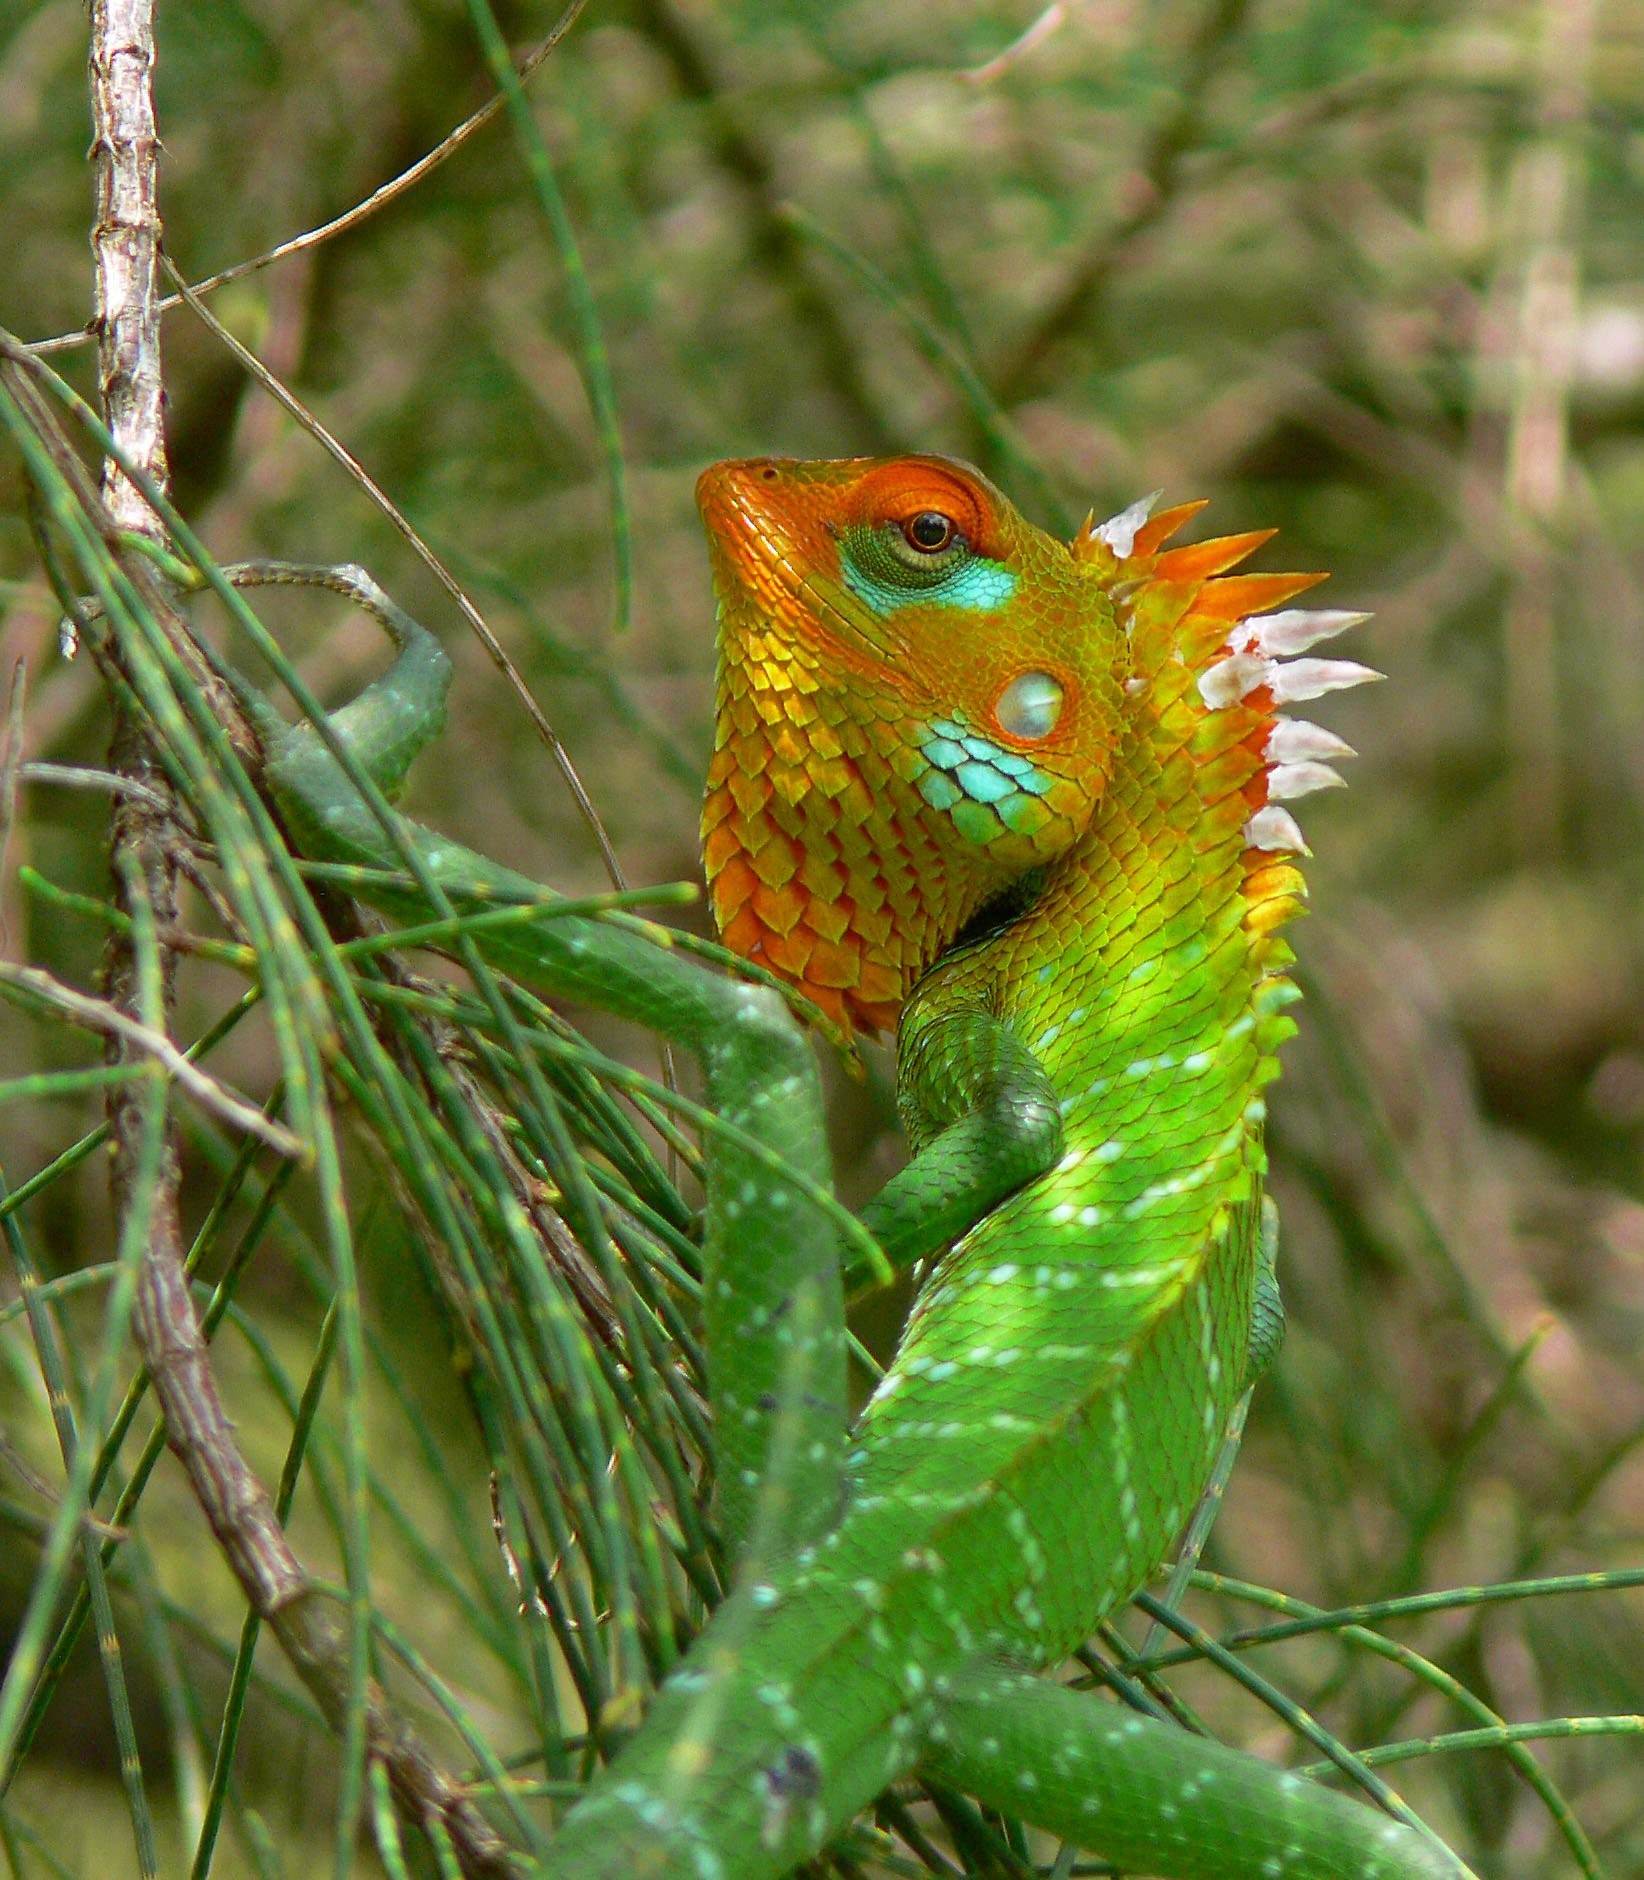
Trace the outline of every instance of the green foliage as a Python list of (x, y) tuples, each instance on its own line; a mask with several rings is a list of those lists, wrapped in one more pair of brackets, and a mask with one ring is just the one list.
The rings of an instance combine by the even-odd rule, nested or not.
[[(1644, 309), (1636, 290), (1644, 173), (1635, 7), (1375, 5), (1316, 0), (1082, 7), (996, 68), (1035, 5), (593, 3), (515, 111), (371, 220), (224, 288), (206, 304), (344, 439), (476, 600), (564, 739), (634, 881), (694, 877), (695, 784), (707, 746), (712, 638), (690, 478), (717, 455), (925, 447), (971, 454), (1048, 521), (1118, 508), (1146, 488), (1214, 496), (1221, 526), (1283, 525), (1282, 565), (1332, 568), (1331, 598), (1379, 609), (1369, 653), (1393, 681), (1332, 719), (1365, 751), (1352, 791), (1308, 815), (1317, 917), (1298, 937), (1311, 997), (1273, 1109), (1290, 1339), (1267, 1379), (1178, 1643), (1135, 1619), (1088, 1674), (1277, 1757), (1314, 1755), (1228, 1675), (1242, 1661), (1373, 1768), (1403, 1739), (1431, 1752), (1388, 1771), (1421, 1812), (1503, 1880), (1644, 1867), (1639, 1745), (1573, 1719), (1638, 1708), (1644, 1097), (1644, 607)], [(149, 593), (100, 544), (13, 375), (0, 458), (0, 688), (28, 660), (0, 778), (0, 954), (93, 994), (108, 932), (107, 796), (35, 767), (99, 765), (108, 706), (93, 662), (55, 654), (65, 597), (96, 596), (193, 823), (172, 1033), (212, 1082), (173, 1094), (193, 1284), (238, 1438), (344, 1627), (338, 1737), (246, 1607), (160, 1434), (126, 1334), (143, 1209), (109, 1207), (101, 1102), (115, 1076), (159, 1110), (159, 1076), (110, 1070), (65, 1007), (0, 981), (0, 1209), (0, 1630), (11, 1639), (0, 1739), (28, 1746), (0, 1812), (12, 1872), (456, 1872), (452, 1848), (405, 1825), (364, 1756), (368, 1669), (515, 1846), (534, 1847), (716, 1597), (697, 1330), (697, 1106), (672, 1094), (644, 1037), (573, 1025), (513, 985), (383, 946), (325, 874), (292, 866), (199, 681), (170, 651)], [(158, 76), (168, 248), (191, 280), (348, 209), (494, 90), (482, 4), (381, 12), (167, 0)], [(533, 731), (403, 536), (184, 307), (165, 326), (175, 496), (213, 554), (360, 563), (443, 638), (457, 666), (452, 725), (415, 783), (417, 816), (569, 893), (604, 891), (598, 850)], [(0, 327), (32, 339), (85, 320), (84, 11), (42, 0), (0, 20)], [(846, 1873), (1079, 1871), (1071, 1857), (946, 1792), (907, 1792), (846, 1852)], [(328, 701), (378, 663), (376, 628), (337, 603), (270, 592), (257, 608)], [(881, 1067), (836, 1089), (842, 1178), (859, 1198), (896, 1153)], [(223, 1101), (237, 1093), (309, 1147), (300, 1165)], [(197, 600), (198, 629), (249, 665), (243, 622)], [(553, 22), (517, 6), (499, 16), (517, 49)], [(448, 954), (492, 913), (420, 937)], [(85, 349), (50, 358), (89, 395)], [(97, 439), (58, 407), (88, 464)]]

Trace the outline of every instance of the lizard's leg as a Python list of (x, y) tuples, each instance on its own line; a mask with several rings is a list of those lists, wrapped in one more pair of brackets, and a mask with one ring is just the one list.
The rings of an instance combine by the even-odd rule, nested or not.
[(390, 915), (417, 920), (499, 900), (546, 901), (545, 918), (514, 929), (493, 928), (472, 943), (485, 960), (550, 995), (608, 1011), (678, 1042), (701, 1062), (709, 1101), (724, 1126), (710, 1146), (704, 1256), (704, 1313), (722, 1528), (732, 1557), (745, 1552), (759, 1524), (761, 1559), (800, 1544), (833, 1519), (840, 1501), (846, 1421), (845, 1347), (838, 1250), (843, 1212), (832, 1200), (821, 1086), (808, 1044), (777, 994), (709, 971), (670, 950), (663, 930), (555, 912), (540, 885), (393, 813), (382, 790), (400, 783), (412, 756), (442, 724), (449, 665), (432, 637), (354, 569), (323, 582), (362, 601), (387, 627), (399, 648), (390, 669), (337, 713), (325, 715), (293, 685), (311, 721), (290, 726), (240, 678), (268, 748), (264, 776), (301, 851), (366, 869), (352, 891)]
[(1308, 1880), (1475, 1880), (1462, 1861), (1418, 1829), (1373, 1814), (1364, 1804), (1224, 1745), (1047, 1681), (981, 1664), (954, 1677), (922, 1761), (926, 1771), (1007, 1814), (1017, 1815), (1129, 1870), (1171, 1880), (1241, 1880), (1266, 1874)]
[[(903, 1040), (898, 1099), (916, 1154), (862, 1209), (862, 1222), (870, 1229), (893, 1269), (900, 1271), (955, 1240), (1018, 1187), (1051, 1168), (1063, 1152), (1063, 1128), (1054, 1088), (1035, 1057), (1005, 1022), (979, 1008), (960, 1006), (927, 1020)], [(847, 1295), (854, 1297), (883, 1283), (884, 1275), (855, 1259), (846, 1266)]]
[[(296, 586), (323, 588), (345, 597), (378, 620), (395, 644), (396, 657), (389, 670), (347, 703), (328, 714), (329, 726), (368, 777), (391, 800), (398, 796), (415, 756), (443, 732), (452, 673), (451, 661), (437, 638), (393, 601), (364, 567), (354, 564), (312, 564), (259, 560), (225, 565), (220, 572), (233, 587)], [(213, 659), (264, 738), (290, 762), (294, 752), (320, 743), (311, 726), (290, 725), (275, 711), (269, 700), (226, 660)]]

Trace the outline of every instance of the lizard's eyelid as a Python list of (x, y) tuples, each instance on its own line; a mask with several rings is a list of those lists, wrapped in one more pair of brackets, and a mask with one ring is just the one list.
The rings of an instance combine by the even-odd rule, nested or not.
[(1043, 671), (1031, 670), (1016, 676), (1004, 689), (995, 708), (995, 715), (1001, 728), (1012, 736), (1027, 739), (1038, 739), (1049, 735), (1059, 722), (1064, 702), (1064, 688), (1054, 676)]

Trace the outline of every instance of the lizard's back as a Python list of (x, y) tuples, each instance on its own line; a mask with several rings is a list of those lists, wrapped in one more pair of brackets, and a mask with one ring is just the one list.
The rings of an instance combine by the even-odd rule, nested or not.
[[(782, 1873), (914, 1761), (949, 1677), (988, 1655), (1044, 1667), (1062, 1658), (1163, 1559), (1202, 1490), (1247, 1375), (1256, 1287), (1263, 1093), (1290, 1025), (1280, 925), (1299, 905), (1292, 822), (1268, 803), (1279, 686), (1249, 616), (1310, 584), (1311, 577), (1216, 578), (1264, 536), (1156, 552), (1190, 510), (1076, 538), (1063, 563), (1030, 542), (1019, 564), (982, 558), (964, 579), (993, 602), (1038, 564), (1071, 593), (1066, 619), (1044, 620), (1026, 678), (1054, 669), (1063, 640), (1090, 664), (1058, 681), (1059, 692), (1118, 733), (1081, 774), (1076, 752), (999, 739), (1011, 667), (987, 652), (994, 717), (899, 723), (900, 705), (828, 707), (830, 661), (867, 674), (893, 621), (847, 561), (857, 508), (827, 514), (839, 486), (884, 477), (884, 466), (795, 466), (788, 521), (746, 523), (790, 472), (766, 462), (738, 467), (724, 565), (760, 542), (759, 572), (722, 578), (722, 632), (747, 643), (752, 677), (722, 674), (722, 744), (704, 825), (720, 923), (742, 948), (812, 990), (839, 1019), (878, 1024), (901, 975), (900, 1066), (916, 1063), (925, 1031), (966, 1008), (1000, 1019), (1046, 1073), (1064, 1124), (1061, 1160), (965, 1232), (926, 1279), (893, 1364), (861, 1417), (844, 1510), (830, 1530), (736, 1600), (622, 1762), (590, 1822), (650, 1821), (707, 1876)], [(789, 665), (772, 618), (785, 593), (829, 623), (857, 623), (831, 651)], [(921, 969), (998, 888), (1031, 875), (1038, 888), (1006, 923)], [(909, 856), (943, 868), (940, 897), (899, 921), (894, 954), (881, 944), (886, 907), (907, 894)], [(908, 459), (920, 491), (964, 482), (951, 465)], [(823, 768), (806, 769), (819, 726), (828, 736)], [(949, 673), (936, 618), (935, 683)], [(907, 1110), (915, 1150), (923, 1129), (917, 1100)], [(890, 667), (886, 690), (898, 700), (908, 681)], [(1003, 503), (984, 486), (959, 498)]]

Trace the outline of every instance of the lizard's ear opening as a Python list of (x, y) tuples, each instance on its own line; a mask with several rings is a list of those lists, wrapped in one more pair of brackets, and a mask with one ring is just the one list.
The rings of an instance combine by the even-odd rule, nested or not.
[(1031, 670), (1018, 674), (1006, 687), (995, 705), (995, 716), (1001, 729), (1011, 736), (1025, 740), (1038, 740), (1050, 735), (1061, 718), (1065, 695), (1063, 685), (1051, 673)]

